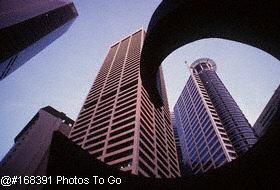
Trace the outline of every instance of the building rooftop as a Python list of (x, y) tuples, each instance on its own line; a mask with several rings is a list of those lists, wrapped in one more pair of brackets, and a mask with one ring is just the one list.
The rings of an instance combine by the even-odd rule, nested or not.
[[(192, 72), (192, 70), (197, 68), (198, 65), (199, 67), (199, 65), (203, 67), (201, 68), (205, 68), (210, 69), (216, 71), (217, 67), (215, 62), (212, 59), (208, 58), (201, 58), (195, 61), (191, 64), (190, 63), (189, 68)], [(207, 65), (204, 65), (205, 64)]]
[(14, 142), (17, 142), (18, 139), (33, 125), (39, 117), (39, 112), (42, 110), (54, 116), (63, 120), (63, 124), (64, 123), (68, 125), (70, 124), (73, 125), (74, 123), (74, 122), (71, 118), (67, 117), (65, 113), (57, 111), (57, 110), (50, 106), (46, 106), (46, 107), (40, 109), (36, 114), (27, 124), (18, 134), (14, 139)]

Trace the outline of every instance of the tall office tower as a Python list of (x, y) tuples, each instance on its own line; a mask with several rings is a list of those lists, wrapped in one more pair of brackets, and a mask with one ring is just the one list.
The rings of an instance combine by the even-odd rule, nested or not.
[(84, 149), (87, 150), (98, 159), (110, 165), (114, 165), (124, 171), (128, 171), (134, 174), (149, 177), (175, 177), (180, 175), (176, 149), (167, 100), (163, 76), (160, 68), (158, 74), (158, 82), (164, 101), (164, 106), (160, 108), (156, 109), (151, 102), (148, 95), (142, 86), (140, 75), (140, 58), (141, 50), (144, 38), (144, 30), (141, 29), (113, 45), (110, 49), (100, 70), (89, 92), (76, 121), (70, 133), (70, 138)]
[(174, 108), (175, 119), (178, 126), (182, 131), (179, 135), (182, 146), (183, 161), (185, 165), (190, 167), (194, 173), (201, 173), (220, 166), (225, 163), (229, 162), (245, 152), (257, 141), (256, 135), (245, 117), (221, 81), (216, 73), (216, 65), (211, 59), (202, 58), (190, 65), (191, 76), (190, 77)]
[(263, 136), (266, 131), (271, 125), (272, 120), (276, 113), (279, 108), (280, 102), (280, 84), (272, 96), (262, 112), (255, 123), (253, 127), (259, 137)]
[[(71, 126), (73, 125), (74, 121), (67, 117), (64, 113), (60, 112), (49, 106), (47, 106), (39, 110), (38, 112), (14, 139), (15, 144), (13, 146), (0, 163), (0, 176), (27, 176), (46, 175), (46, 170), (48, 159), (48, 155), (49, 145), (51, 144), (52, 136), (53, 132), (57, 130), (68, 136), (70, 131)], [(17, 187), (17, 189), (24, 189), (24, 187)]]
[(181, 176), (184, 176), (186, 172), (186, 167), (185, 169), (183, 162), (182, 153), (181, 149), (182, 150), (179, 136), (179, 133), (182, 133), (182, 131), (178, 131), (183, 129), (177, 127), (176, 125), (177, 125), (174, 114), (172, 111), (171, 116), (171, 121), (174, 134), (176, 147), (178, 158), (180, 170)]
[(66, 32), (78, 14), (73, 3), (63, 0), (2, 0), (0, 3), (0, 66), (0, 80), (4, 79), (8, 75), (17, 69), (56, 39)]

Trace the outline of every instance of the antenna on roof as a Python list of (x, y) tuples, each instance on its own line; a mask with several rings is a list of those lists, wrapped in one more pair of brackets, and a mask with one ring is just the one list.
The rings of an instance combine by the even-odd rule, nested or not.
[(185, 62), (184, 62), (188, 70), (190, 69), (190, 63), (189, 65), (186, 59)]

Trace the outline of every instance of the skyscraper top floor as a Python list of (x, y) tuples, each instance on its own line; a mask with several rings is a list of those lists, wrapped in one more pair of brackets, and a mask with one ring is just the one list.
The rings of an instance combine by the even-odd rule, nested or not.
[(197, 60), (196, 61), (189, 65), (189, 70), (190, 68), (191, 73), (195, 74), (199, 74), (201, 71), (206, 70), (211, 70), (216, 71), (217, 69), (216, 63), (211, 59), (207, 58), (201, 58)]

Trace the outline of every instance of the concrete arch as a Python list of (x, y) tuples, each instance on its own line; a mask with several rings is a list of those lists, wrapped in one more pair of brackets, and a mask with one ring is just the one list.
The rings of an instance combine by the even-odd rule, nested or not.
[(141, 64), (141, 76), (143, 84), (151, 97), (154, 104), (158, 106), (161, 105), (161, 99), (156, 87), (156, 72), (162, 61), (172, 52), (183, 45), (205, 38), (219, 38), (231, 40), (247, 44), (260, 49), (280, 59), (280, 21), (275, 20), (280, 17), (280, 13), (275, 2), (271, 2), (259, 0), (255, 1), (227, 0), (229, 1), (217, 0), (163, 0), (154, 13), (150, 21), (146, 37), (142, 51)]
[[(259, 0), (253, 1), (230, 0), (226, 1), (222, 0), (163, 0), (154, 13), (151, 19), (142, 51), (141, 62), (141, 79), (155, 106), (162, 106), (162, 101), (157, 89), (156, 76), (157, 71), (162, 62), (171, 52), (184, 45), (205, 38), (219, 38), (231, 40), (247, 44), (260, 49), (270, 54), (280, 60), (280, 20), (280, 11), (278, 10), (276, 2), (271, 2)], [(245, 155), (230, 163), (212, 172), (206, 174), (200, 177), (196, 177), (192, 180), (183, 182), (184, 178), (174, 180), (180, 188), (190, 185), (190, 189), (202, 189), (206, 188), (213, 189), (258, 189), (267, 188), (276, 189), (280, 187), (279, 174), (280, 176), (280, 137), (280, 106), (272, 121), (272, 126), (268, 129), (266, 134)]]

